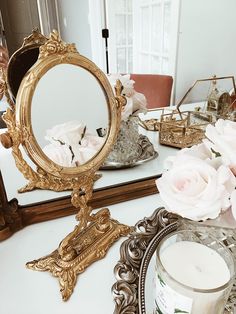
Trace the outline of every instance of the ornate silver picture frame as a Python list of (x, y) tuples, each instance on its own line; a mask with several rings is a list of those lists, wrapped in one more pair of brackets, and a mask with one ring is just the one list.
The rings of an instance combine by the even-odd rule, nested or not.
[[(133, 232), (130, 234), (129, 238), (122, 243), (120, 250), (120, 259), (114, 269), (116, 281), (112, 288), (113, 295), (115, 303), (115, 307), (114, 314), (147, 314), (145, 300), (145, 284), (148, 267), (151, 259), (160, 241), (167, 235), (177, 230), (186, 229), (202, 231), (211, 234), (225, 244), (230, 250), (233, 255), (236, 263), (236, 230), (206, 225), (188, 221), (172, 214), (168, 212), (162, 207), (156, 209), (150, 217), (146, 217), (142, 220), (138, 221)], [(236, 279), (225, 309), (225, 314), (233, 314), (236, 307)]]

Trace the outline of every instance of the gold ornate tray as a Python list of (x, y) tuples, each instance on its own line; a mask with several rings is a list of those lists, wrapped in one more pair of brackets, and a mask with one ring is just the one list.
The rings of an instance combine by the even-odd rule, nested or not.
[[(116, 265), (114, 270), (117, 281), (112, 288), (115, 303), (115, 314), (147, 314), (145, 300), (145, 284), (148, 267), (151, 259), (160, 241), (168, 234), (178, 229), (193, 229), (206, 232), (212, 234), (224, 243), (231, 251), (236, 261), (236, 231), (232, 229), (203, 225), (205, 224), (193, 223), (179, 218), (179, 217), (167, 212), (163, 207), (160, 207), (149, 217), (139, 221), (135, 226), (135, 230), (131, 234), (128, 239), (123, 242), (120, 249), (120, 259)], [(233, 314), (236, 307), (236, 279), (226, 306), (224, 314)]]

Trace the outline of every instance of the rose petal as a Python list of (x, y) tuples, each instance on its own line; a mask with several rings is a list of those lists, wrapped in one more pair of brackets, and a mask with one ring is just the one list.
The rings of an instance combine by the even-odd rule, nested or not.
[(236, 220), (236, 190), (234, 190), (231, 194), (231, 204), (232, 214), (235, 220)]

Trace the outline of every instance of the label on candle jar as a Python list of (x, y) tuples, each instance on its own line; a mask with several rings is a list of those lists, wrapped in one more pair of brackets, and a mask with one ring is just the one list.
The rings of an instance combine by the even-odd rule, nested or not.
[(178, 293), (166, 284), (163, 280), (159, 274), (157, 274), (156, 283), (155, 309), (154, 313), (157, 314), (169, 314), (182, 313), (191, 314), (192, 305), (193, 301), (192, 299), (182, 295)]

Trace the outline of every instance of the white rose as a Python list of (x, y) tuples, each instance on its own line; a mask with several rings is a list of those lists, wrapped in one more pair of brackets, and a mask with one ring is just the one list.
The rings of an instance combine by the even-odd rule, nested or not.
[(178, 163), (178, 157), (181, 155), (187, 155), (198, 158), (205, 161), (207, 163), (216, 169), (218, 169), (223, 163), (222, 158), (220, 157), (216, 157), (215, 155), (205, 143), (199, 143), (201, 144), (193, 145), (192, 147), (179, 150), (175, 156), (170, 156), (165, 159), (164, 164), (164, 169), (169, 169), (174, 166), (177, 161), (177, 165)]
[(231, 204), (232, 214), (235, 220), (236, 220), (236, 190), (234, 190), (231, 195)]
[(146, 97), (142, 94), (135, 91), (134, 86), (135, 81), (131, 80), (130, 78), (130, 74), (123, 75), (119, 74), (111, 74), (107, 76), (110, 83), (114, 91), (114, 87), (116, 84), (117, 80), (120, 80), (123, 87), (122, 94), (122, 95), (126, 97), (127, 102), (123, 109), (121, 114), (121, 118), (122, 120), (126, 120), (128, 119), (130, 115), (134, 114), (136, 115), (141, 112), (146, 112), (147, 110), (146, 108), (147, 104)]
[(109, 74), (108, 77), (108, 79), (110, 83), (113, 88), (113, 90), (116, 84), (117, 80), (121, 80), (120, 81), (123, 87), (122, 94), (123, 95), (127, 97), (131, 97), (134, 93), (134, 81), (130, 79), (130, 74), (123, 75), (119, 74)]
[(168, 210), (181, 216), (196, 221), (216, 218), (219, 214), (230, 206), (229, 198), (236, 185), (236, 180), (231, 171), (226, 167), (222, 165), (217, 169), (199, 158), (194, 157), (187, 154), (180, 154), (175, 160), (173, 167), (168, 171), (164, 172), (161, 178), (156, 181), (157, 188), (159, 189), (160, 195), (163, 200), (166, 204)]
[(73, 159), (72, 153), (68, 147), (67, 145), (62, 145), (48, 144), (43, 148), (43, 152), (45, 153), (47, 157), (57, 164), (64, 167), (70, 167), (75, 166), (75, 164), (72, 159)]
[(219, 119), (214, 126), (208, 125), (206, 129), (206, 137), (210, 140), (204, 140), (204, 143), (216, 152), (218, 152), (221, 156), (224, 164), (230, 167), (231, 171), (236, 175), (236, 122), (231, 121), (227, 120)]
[(132, 96), (133, 104), (133, 114), (138, 115), (136, 114), (143, 112), (141, 113), (146, 113), (147, 111), (147, 101), (145, 95), (141, 93), (139, 93), (135, 91), (134, 95)]
[(208, 161), (211, 160), (212, 156), (212, 153), (204, 143), (200, 143), (202, 144), (193, 145), (192, 147), (188, 148), (184, 148), (178, 151), (175, 156), (171, 156), (167, 157), (164, 161), (164, 167), (165, 169), (169, 169), (175, 165), (177, 159), (177, 164), (178, 162), (178, 158), (179, 156), (184, 154), (187, 155), (194, 157), (200, 158), (200, 159)]
[(70, 121), (65, 123), (57, 125), (46, 131), (46, 134), (45, 139), (50, 141), (50, 142), (54, 144), (57, 143), (62, 144), (60, 145), (66, 144), (71, 146), (79, 144), (80, 141), (85, 129), (85, 125), (84, 124), (77, 121)]
[(130, 117), (128, 116), (131, 116), (133, 112), (133, 100), (130, 98), (126, 97), (126, 101), (127, 101), (125, 106), (122, 109), (121, 116), (121, 120), (125, 121), (126, 120)]
[(82, 139), (81, 144), (73, 147), (74, 159), (76, 163), (76, 165), (80, 165), (83, 164), (88, 161), (96, 155), (100, 150), (104, 144), (106, 138), (102, 138), (91, 134), (86, 134), (84, 138)]

